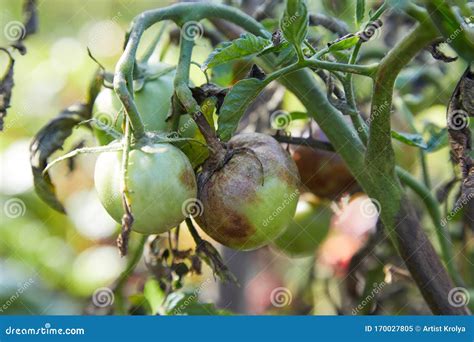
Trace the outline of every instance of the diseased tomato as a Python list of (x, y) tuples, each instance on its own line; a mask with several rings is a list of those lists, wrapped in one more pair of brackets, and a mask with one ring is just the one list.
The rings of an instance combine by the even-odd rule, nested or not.
[[(157, 234), (165, 232), (174, 227), (184, 220), (186, 212), (183, 208), (183, 204), (196, 198), (197, 190), (195, 176), (189, 160), (178, 148), (170, 144), (163, 143), (135, 148), (129, 152), (128, 173), (126, 181), (129, 192), (131, 208), (134, 219), (132, 229), (140, 233), (149, 234)], [(117, 222), (121, 222), (124, 211), (122, 203), (121, 176), (122, 152), (105, 152), (99, 156), (96, 163), (94, 181), (101, 202), (107, 211)]]
[(310, 192), (321, 198), (336, 199), (346, 192), (351, 191), (357, 184), (354, 178), (348, 169), (341, 157), (335, 153), (321, 150), (314, 149), (310, 147), (302, 146), (298, 146), (294, 151), (292, 155), (293, 159), (297, 165), (300, 176), (305, 189)]
[(242, 250), (252, 250), (268, 244), (284, 231), (294, 215), (299, 196), (299, 178), (296, 166), (289, 155), (272, 137), (258, 133), (236, 135), (229, 141), (228, 148), (236, 152), (230, 160), (221, 168), (215, 171), (208, 181), (203, 184), (200, 193), (199, 198), (202, 202), (204, 210), (201, 216), (196, 217), (197, 222), (205, 232), (217, 241), (231, 248)]
[(274, 240), (274, 246), (289, 256), (294, 257), (303, 257), (312, 255), (327, 235), (330, 225), (332, 212), (329, 207), (322, 205), (315, 206), (305, 201), (299, 201), (295, 216), (283, 233)]
[[(173, 93), (173, 82), (175, 73), (174, 69), (157, 77), (152, 75), (158, 75), (163, 72), (171, 66), (161, 63), (159, 64), (149, 65), (146, 72), (150, 75), (143, 85), (135, 88), (134, 99), (144, 125), (146, 131), (165, 131), (168, 125), (166, 121), (171, 102), (171, 97)], [(106, 128), (110, 127), (122, 133), (123, 112), (122, 104), (113, 89), (103, 88), (98, 95), (94, 103), (93, 112), (93, 117), (99, 122), (93, 126), (95, 134), (100, 144), (105, 145), (111, 142), (114, 138), (106, 133)]]

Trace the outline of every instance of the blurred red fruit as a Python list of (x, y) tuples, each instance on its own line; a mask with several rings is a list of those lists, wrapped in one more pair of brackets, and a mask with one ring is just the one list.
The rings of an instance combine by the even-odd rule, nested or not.
[(303, 186), (305, 191), (311, 192), (321, 198), (335, 199), (341, 196), (343, 193), (351, 191), (357, 184), (341, 157), (335, 153), (321, 150), (314, 149), (310, 147), (302, 146), (298, 146), (293, 153), (293, 158), (298, 168)]

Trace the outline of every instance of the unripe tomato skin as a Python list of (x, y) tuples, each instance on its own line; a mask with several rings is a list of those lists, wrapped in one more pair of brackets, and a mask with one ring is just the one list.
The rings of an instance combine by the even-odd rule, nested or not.
[[(132, 213), (134, 217), (132, 229), (137, 232), (145, 234), (158, 234), (163, 233), (176, 226), (185, 219), (185, 213), (182, 204), (197, 197), (197, 189), (194, 172), (188, 159), (179, 149), (170, 144), (155, 144), (130, 150), (126, 183), (128, 187)], [(120, 223), (124, 212), (122, 203), (121, 176), (122, 152), (103, 152), (97, 159), (94, 178), (95, 186), (102, 204), (114, 220)]]
[[(173, 83), (175, 71), (171, 71), (153, 79), (147, 80), (139, 90), (135, 91), (134, 95), (134, 99), (144, 125), (146, 131), (165, 131), (169, 125), (165, 121), (169, 111), (173, 92)], [(110, 127), (121, 133), (122, 131), (123, 113), (122, 104), (113, 89), (103, 88), (98, 95), (94, 103), (93, 110), (93, 117), (100, 123), (94, 124), (94, 132), (100, 144), (105, 145), (111, 142), (114, 138), (107, 134), (101, 126)], [(148, 73), (159, 73), (170, 66), (161, 63), (154, 65), (150, 65)]]
[(306, 202), (299, 201), (297, 211), (291, 222), (281, 235), (275, 239), (273, 245), (285, 254), (293, 258), (304, 257), (313, 255), (320, 244), (327, 235), (330, 225), (332, 213), (331, 209), (323, 205), (314, 206)]
[(194, 169), (195, 168), (202, 164), (208, 158), (209, 154), (209, 150), (206, 146), (206, 142), (203, 135), (202, 135), (193, 119), (190, 114), (181, 115), (179, 122), (179, 133), (180, 137), (194, 139), (193, 141), (182, 141), (176, 142), (176, 146), (178, 146), (186, 155), (189, 159)]
[(268, 244), (284, 230), (294, 215), (299, 196), (299, 176), (295, 165), (291, 158), (272, 137), (258, 133), (236, 135), (229, 142), (229, 147), (233, 149), (245, 148), (254, 152), (241, 152), (234, 155), (224, 167), (213, 174), (209, 181), (203, 185), (199, 198), (202, 202), (204, 210), (201, 216), (195, 218), (202, 229), (215, 240), (228, 247), (240, 250), (252, 250)]

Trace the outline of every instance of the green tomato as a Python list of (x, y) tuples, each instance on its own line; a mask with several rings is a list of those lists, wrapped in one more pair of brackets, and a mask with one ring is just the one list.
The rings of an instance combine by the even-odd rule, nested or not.
[(195, 168), (202, 164), (209, 156), (209, 151), (205, 144), (206, 144), (205, 138), (199, 130), (196, 124), (190, 115), (186, 114), (181, 116), (179, 122), (179, 134), (181, 137), (195, 139), (192, 141), (182, 141), (175, 143), (186, 155), (189, 159), (194, 169)]
[[(157, 78), (147, 80), (140, 90), (135, 91), (134, 99), (144, 124), (146, 131), (165, 131), (169, 128), (166, 119), (170, 108), (171, 98), (173, 91), (173, 80), (175, 75), (175, 71), (170, 71)], [(98, 95), (94, 103), (93, 112), (93, 117), (98, 121), (94, 126), (94, 132), (100, 144), (105, 145), (112, 141), (113, 137), (106, 133), (107, 128), (112, 128), (117, 131), (122, 133), (123, 114), (119, 112), (122, 107), (122, 104), (113, 90), (105, 87)], [(208, 149), (204, 146), (205, 140), (190, 115), (183, 115), (180, 117), (178, 133), (181, 137), (194, 139), (198, 141), (177, 142), (176, 144), (188, 157), (193, 167), (194, 168), (202, 164), (208, 157)], [(170, 67), (165, 64), (155, 64), (149, 66), (148, 72), (152, 74), (158, 73)]]
[(307, 202), (299, 201), (295, 216), (289, 225), (279, 237), (274, 240), (274, 246), (289, 256), (294, 257), (303, 257), (312, 255), (326, 236), (329, 230), (332, 213), (331, 209), (325, 206), (319, 206), (315, 207)]
[(281, 147), (277, 141), (268, 135), (257, 133), (235, 135), (229, 142), (228, 148), (237, 151), (229, 161), (221, 168), (215, 171), (209, 180), (201, 186), (199, 198), (203, 206), (203, 212), (195, 218), (202, 229), (215, 240), (231, 248), (242, 250), (252, 250), (268, 244), (281, 234), (291, 221), (294, 215), (299, 196), (299, 180), (298, 171), (295, 164), (287, 152)]
[[(161, 143), (132, 149), (129, 154), (128, 169), (126, 183), (128, 188), (131, 208), (134, 219), (132, 229), (137, 232), (145, 234), (157, 234), (165, 232), (174, 227), (184, 220), (186, 213), (184, 209), (190, 202), (195, 201), (197, 194), (197, 187), (194, 172), (188, 159), (179, 149), (170, 144)], [(95, 186), (102, 204), (113, 219), (120, 223), (124, 212), (122, 203), (121, 184), (122, 151), (102, 153), (97, 159), (94, 178)]]
[[(144, 125), (146, 131), (165, 131), (167, 128), (166, 116), (167, 117), (171, 102), (171, 97), (173, 93), (173, 83), (175, 71), (170, 71), (156, 78), (149, 78), (134, 94), (134, 99)], [(94, 103), (93, 112), (93, 117), (98, 121), (94, 126), (95, 134), (100, 144), (105, 145), (112, 141), (113, 137), (106, 133), (107, 128), (112, 128), (119, 132), (122, 132), (123, 113), (121, 111), (122, 105), (114, 90), (107, 88), (103, 88), (99, 93)], [(152, 75), (161, 72), (170, 66), (161, 63), (148, 66), (147, 72)]]

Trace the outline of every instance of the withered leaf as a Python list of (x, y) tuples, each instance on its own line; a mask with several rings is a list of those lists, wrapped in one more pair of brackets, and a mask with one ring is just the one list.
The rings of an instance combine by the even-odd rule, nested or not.
[(0, 50), (6, 52), (9, 59), (9, 63), (5, 72), (5, 73), (0, 81), (0, 131), (4, 130), (3, 129), (4, 123), (5, 118), (7, 114), (7, 110), (10, 106), (11, 97), (12, 91), (14, 84), (13, 76), (14, 66), (14, 60), (8, 51), (0, 47)]
[(26, 54), (26, 48), (23, 42), (29, 35), (34, 34), (37, 30), (38, 26), (37, 5), (36, 7), (37, 0), (25, 0), (23, 4), (23, 18), (24, 16), (23, 24), (21, 28), (22, 31), (18, 38), (18, 40), (14, 42), (11, 46), (17, 49), (22, 55)]
[(226, 266), (219, 253), (212, 244), (205, 240), (201, 240), (196, 249), (196, 254), (210, 267), (213, 272), (221, 281), (226, 282), (230, 282), (238, 284), (237, 280), (230, 270)]
[(473, 87), (474, 81), (474, 75), (469, 65), (457, 85), (449, 103), (447, 114), (448, 132), (451, 148), (452, 160), (460, 166), (462, 179), (461, 192), (455, 206), (464, 209), (464, 222), (474, 230), (474, 162), (470, 155), (472, 147), (470, 124), (470, 120), (474, 115), (474, 91)]
[(472, 86), (474, 75), (469, 66), (468, 67), (458, 83), (453, 93), (448, 106), (447, 115), (447, 122), (449, 139), (451, 146), (451, 154), (454, 162), (460, 165), (464, 175), (466, 175), (472, 163), (469, 153), (471, 149), (471, 134), (469, 124), (470, 118), (474, 116), (473, 106), (474, 96)]
[(36, 0), (26, 0), (23, 5), (23, 14), (25, 18), (24, 22), (25, 30), (25, 36), (24, 38), (29, 35), (36, 33), (38, 28), (38, 20), (37, 11)]
[(439, 48), (443, 41), (437, 41), (428, 47), (427, 49), (430, 53), (434, 59), (442, 61), (446, 63), (449, 63), (457, 60), (459, 58), (456, 56), (454, 57), (448, 56), (442, 51)]
[(73, 128), (79, 123), (87, 119), (90, 113), (86, 104), (82, 103), (78, 103), (71, 106), (62, 111), (58, 116), (53, 119), (36, 134), (30, 146), (30, 161), (33, 173), (35, 190), (39, 197), (52, 208), (60, 212), (66, 212), (63, 206), (59, 201), (56, 196), (55, 188), (48, 173), (42, 174), (47, 165), (47, 160), (53, 153), (62, 148), (64, 142), (72, 133)]
[(116, 241), (117, 246), (122, 257), (127, 255), (128, 249), (129, 239), (133, 224), (134, 220), (134, 217), (132, 213), (130, 205), (125, 193), (122, 193), (122, 201), (125, 211), (122, 217), (121, 224), (121, 232), (118, 237)]

